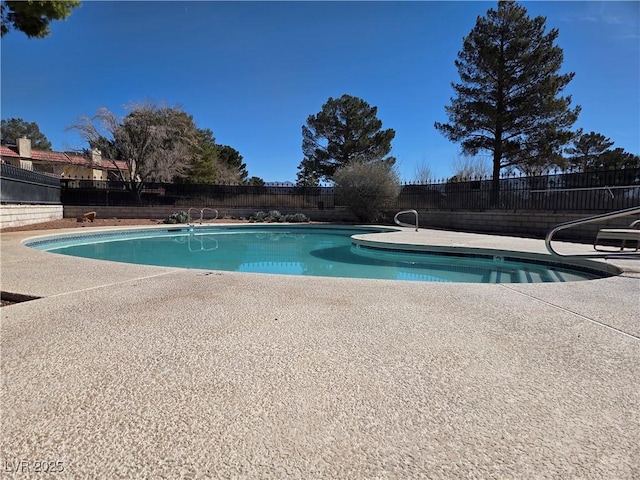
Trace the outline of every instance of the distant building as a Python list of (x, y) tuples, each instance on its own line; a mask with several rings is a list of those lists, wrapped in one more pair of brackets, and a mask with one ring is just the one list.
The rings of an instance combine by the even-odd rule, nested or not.
[[(91, 151), (91, 159), (74, 153), (37, 150), (31, 148), (31, 140), (27, 138), (21, 138), (16, 141), (17, 145), (0, 145), (0, 161), (9, 164), (25, 169), (52, 174), (64, 178), (86, 180), (106, 180), (117, 179), (117, 168), (111, 160), (102, 158), (100, 151), (96, 150)], [(116, 161), (117, 166), (123, 171), (127, 173), (126, 162)]]
[(271, 186), (275, 186), (280, 187), (278, 186), (288, 187), (292, 187), (296, 186), (296, 184), (292, 182), (288, 181), (283, 181), (285, 182), (265, 182), (264, 186), (268, 186), (267, 187)]

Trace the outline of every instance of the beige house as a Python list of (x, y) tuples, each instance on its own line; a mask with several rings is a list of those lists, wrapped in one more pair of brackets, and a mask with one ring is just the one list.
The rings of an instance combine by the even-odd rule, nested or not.
[(80, 155), (72, 153), (31, 149), (31, 140), (27, 138), (18, 138), (15, 146), (7, 145), (0, 145), (0, 161), (9, 164), (25, 169), (53, 174), (63, 178), (85, 180), (108, 180), (117, 179), (117, 169), (120, 168), (126, 174), (127, 170), (125, 162), (117, 161), (115, 166), (113, 161), (102, 158), (100, 151), (92, 150), (90, 159)]

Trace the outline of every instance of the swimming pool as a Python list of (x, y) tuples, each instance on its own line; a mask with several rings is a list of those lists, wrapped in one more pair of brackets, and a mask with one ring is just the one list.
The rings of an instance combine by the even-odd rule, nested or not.
[(128, 263), (200, 269), (258, 273), (438, 282), (511, 283), (563, 282), (596, 279), (612, 275), (595, 265), (569, 265), (553, 261), (549, 255), (535, 255), (472, 249), (449, 251), (441, 248), (432, 250), (410, 251), (383, 241), (374, 243), (357, 240), (375, 233), (378, 240), (396, 229), (389, 228), (293, 225), (243, 225), (230, 226), (157, 228), (140, 230), (124, 230), (31, 239), (26, 242), (27, 246), (41, 250), (66, 255)]

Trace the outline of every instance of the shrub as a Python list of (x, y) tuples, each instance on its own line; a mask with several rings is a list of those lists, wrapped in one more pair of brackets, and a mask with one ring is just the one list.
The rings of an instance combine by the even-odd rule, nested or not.
[(260, 211), (250, 217), (250, 221), (259, 222), (264, 222), (267, 217), (267, 214), (264, 212)]
[(187, 212), (181, 211), (179, 212), (175, 212), (171, 214), (164, 220), (163, 219), (163, 223), (168, 224), (187, 223), (188, 221), (188, 216)]
[(267, 216), (270, 220), (268, 221), (275, 222), (283, 222), (284, 218), (280, 212), (276, 210), (274, 210), (268, 212)]
[(401, 188), (398, 176), (393, 167), (383, 162), (353, 162), (337, 170), (334, 176), (336, 201), (345, 206), (362, 222), (373, 222), (379, 218), (384, 210), (392, 207), (397, 200)]
[(294, 214), (290, 214), (285, 216), (285, 221), (291, 223), (300, 223), (309, 222), (310, 220), (307, 216), (301, 213), (298, 213)]
[(283, 215), (278, 211), (274, 210), (267, 213), (260, 211), (250, 217), (249, 220), (251, 222), (288, 222), (292, 223), (301, 222), (310, 222), (309, 218), (305, 215), (300, 213), (295, 214)]

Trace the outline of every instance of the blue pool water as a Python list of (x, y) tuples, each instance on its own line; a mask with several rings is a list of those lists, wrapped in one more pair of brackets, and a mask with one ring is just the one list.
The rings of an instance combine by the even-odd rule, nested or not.
[(296, 226), (243, 226), (196, 228), (181, 227), (177, 228), (112, 232), (71, 236), (55, 239), (37, 240), (27, 244), (34, 248), (66, 255), (138, 264), (257, 273), (405, 280), (439, 282), (508, 283), (563, 282), (600, 278), (608, 275), (595, 270), (493, 255), (443, 254), (386, 251), (353, 245), (351, 235), (391, 231), (383, 228), (352, 228)]

